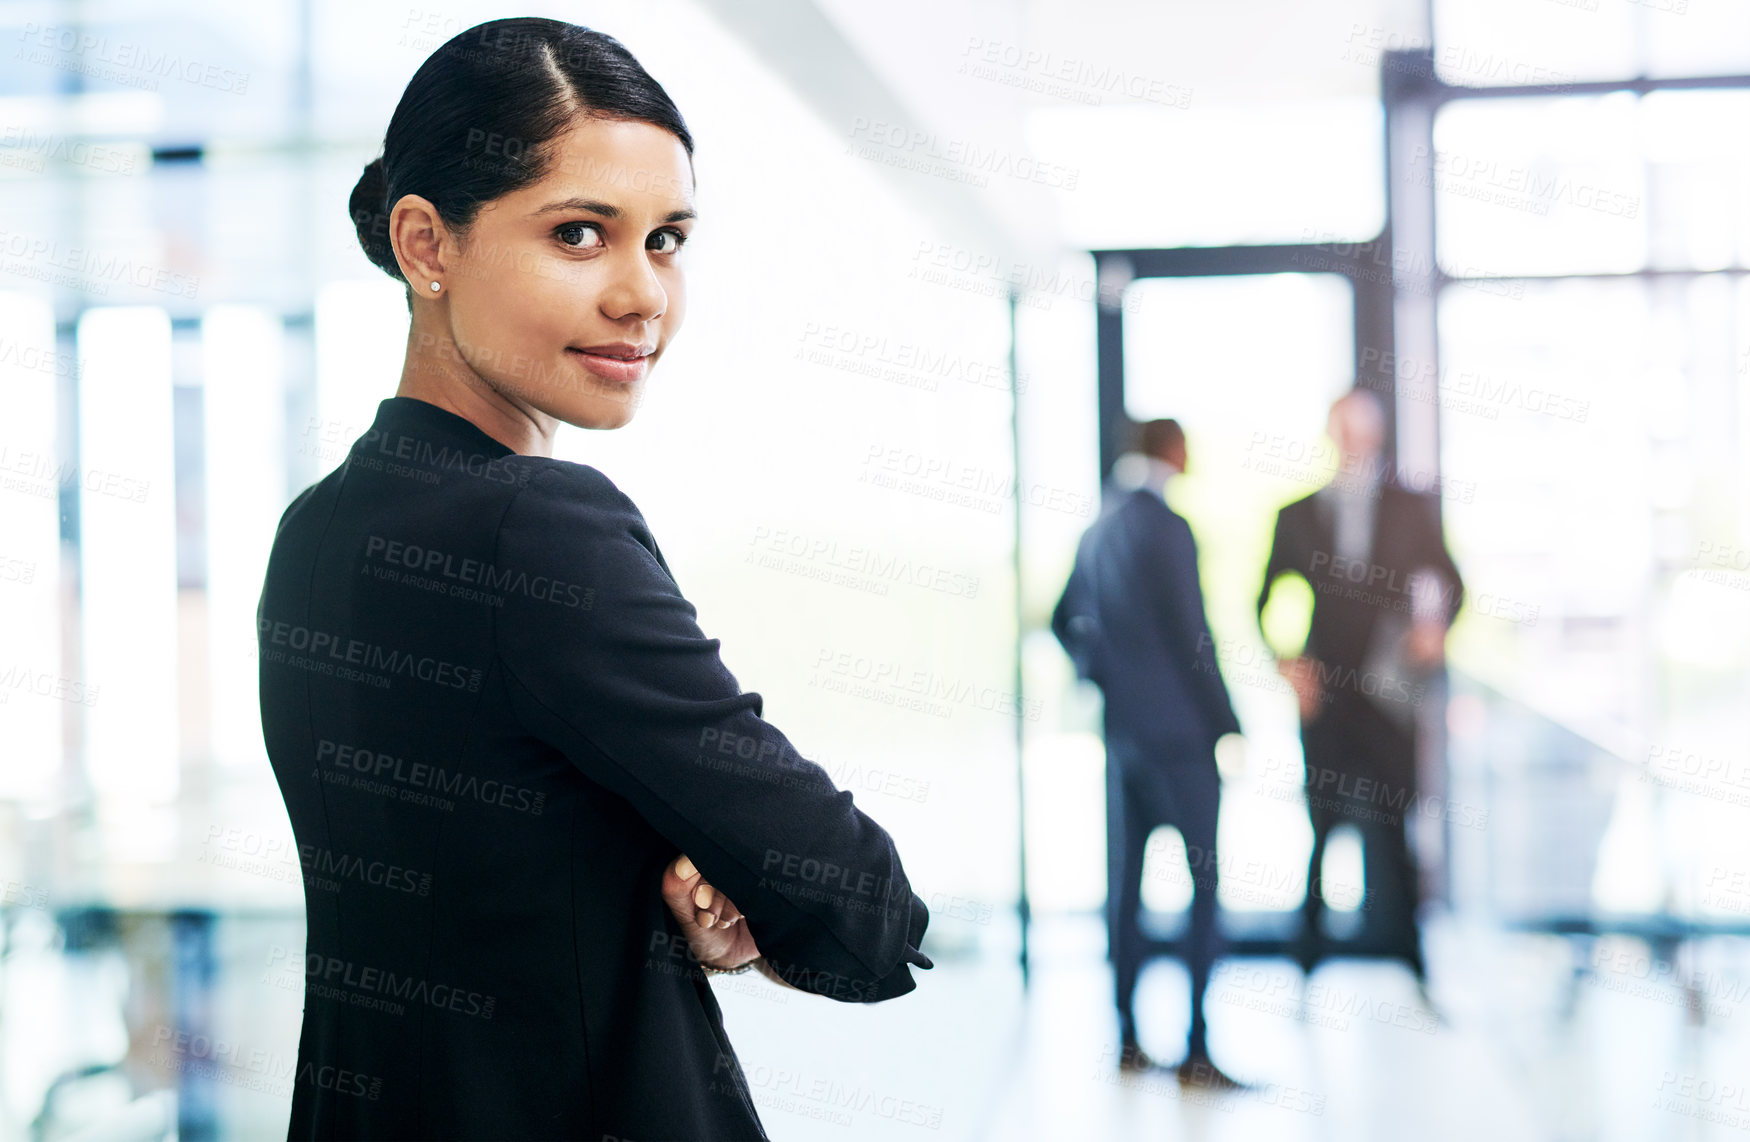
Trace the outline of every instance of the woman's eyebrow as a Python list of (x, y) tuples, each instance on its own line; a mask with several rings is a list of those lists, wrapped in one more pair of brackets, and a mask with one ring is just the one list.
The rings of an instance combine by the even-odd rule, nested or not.
[[(623, 210), (613, 204), (580, 197), (574, 197), (547, 204), (532, 212), (531, 217), (559, 211), (580, 211), (594, 213), (610, 219), (616, 219), (622, 216)], [(662, 221), (671, 223), (696, 218), (696, 213), (693, 209), (683, 208), (672, 211), (665, 216)]]

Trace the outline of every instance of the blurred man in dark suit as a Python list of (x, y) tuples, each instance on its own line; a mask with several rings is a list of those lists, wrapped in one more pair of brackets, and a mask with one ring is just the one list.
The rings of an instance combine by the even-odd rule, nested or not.
[(1216, 1087), (1238, 1086), (1212, 1064), (1207, 1049), (1203, 999), (1216, 951), (1216, 833), (1220, 785), (1213, 746), (1221, 736), (1241, 730), (1219, 671), (1199, 585), (1196, 545), (1187, 522), (1167, 505), (1163, 493), (1166, 481), (1186, 467), (1185, 436), (1176, 421), (1161, 418), (1141, 425), (1137, 452), (1121, 458), (1098, 520), (1081, 537), (1071, 576), (1052, 616), (1052, 629), (1076, 665), (1078, 675), (1097, 683), (1103, 694), (1107, 793), (1109, 954), (1114, 968), (1124, 1070), (1147, 1070), (1155, 1065), (1139, 1045), (1132, 999), (1145, 951), (1139, 920), (1146, 838), (1157, 825), (1173, 825), (1182, 835), (1193, 874), (1193, 897), (1184, 948), (1192, 990), (1186, 1059), (1177, 1068), (1181, 1082)]
[(1356, 388), (1332, 405), (1327, 430), (1339, 453), (1340, 468), (1325, 487), (1280, 509), (1258, 604), (1260, 622), (1278, 576), (1298, 572), (1313, 589), (1313, 607), (1304, 653), (1277, 663), (1299, 698), (1307, 796), (1314, 836), (1297, 958), (1309, 974), (1323, 954), (1321, 868), (1330, 831), (1345, 822), (1359, 830), (1363, 847), (1365, 908), (1379, 929), (1370, 941), (1375, 949), (1404, 960), (1423, 986), (1425, 971), (1416, 912), (1419, 900), (1418, 873), (1408, 845), (1405, 820), (1417, 802), (1415, 722), (1423, 691), (1442, 660), (1445, 634), (1463, 599), (1463, 583), (1442, 538), (1437, 494), (1409, 490), (1386, 471), (1381, 455), (1385, 426), (1384, 406), (1372, 391)]

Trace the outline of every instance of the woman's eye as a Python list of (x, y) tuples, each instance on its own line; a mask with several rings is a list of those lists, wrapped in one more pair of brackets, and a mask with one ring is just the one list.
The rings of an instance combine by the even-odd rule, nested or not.
[[(670, 229), (655, 231), (651, 236), (650, 242), (660, 244), (654, 248), (656, 252), (671, 254), (678, 252), (687, 240), (687, 236), (678, 230)], [(660, 245), (665, 241), (667, 245)]]
[[(600, 244), (601, 238), (599, 229), (592, 224), (582, 223), (570, 223), (560, 227), (555, 231), (561, 242), (573, 248), (582, 249), (588, 249)], [(594, 241), (572, 241), (568, 235), (580, 234), (594, 235)]]

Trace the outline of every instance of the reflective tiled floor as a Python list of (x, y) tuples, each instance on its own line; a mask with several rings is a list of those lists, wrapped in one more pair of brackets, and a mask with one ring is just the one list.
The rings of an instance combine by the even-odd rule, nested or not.
[[(1661, 969), (1636, 941), (1607, 939), (1582, 948), (1552, 937), (1469, 930), (1450, 922), (1431, 925), (1428, 941), (1435, 1020), (1402, 967), (1368, 960), (1321, 964), (1309, 983), (1286, 959), (1229, 960), (1217, 971), (1209, 995), (1212, 1055), (1253, 1090), (1224, 1096), (1185, 1094), (1171, 1075), (1118, 1078), (1102, 933), (1090, 922), (1065, 922), (1042, 927), (1020, 1055), (997, 1113), (972, 1137), (993, 1142), (1087, 1139), (1263, 1142), (1481, 1139), (1487, 1142), (1663, 1142), (1750, 1137), (1750, 949), (1741, 941), (1712, 941), (1697, 960)], [(1163, 960), (1147, 969), (1139, 989), (1144, 1047), (1172, 1062), (1180, 1053), (1185, 1018), (1185, 976), (1177, 964)], [(1675, 980), (1692, 984), (1705, 1010), (1696, 1022)]]
[[(1436, 1016), (1399, 966), (1367, 961), (1328, 962), (1307, 982), (1286, 960), (1224, 960), (1209, 992), (1212, 1049), (1222, 1065), (1252, 1089), (1219, 1097), (1183, 1091), (1170, 1074), (1119, 1077), (1102, 926), (1093, 916), (1047, 917), (1035, 923), (1033, 980), (1024, 997), (1015, 967), (944, 956), (910, 997), (865, 1008), (783, 990), (754, 975), (713, 983), (766, 1125), (775, 1140), (929, 1139), (998, 1142), (1093, 1140), (1485, 1140), (1489, 1142), (1682, 1142), (1750, 1137), (1750, 946), (1719, 938), (1662, 967), (1631, 939), (1579, 943), (1436, 921), (1427, 933)], [(294, 913), (227, 914), (209, 928), (209, 941), (176, 940), (176, 919), (121, 919), (62, 930), (45, 908), (11, 908), (0, 976), (0, 1139), (283, 1139), (290, 1090), (274, 1075), (295, 1057), (301, 980), (276, 968), (276, 955), (301, 946), (302, 924)], [(1176, 1057), (1186, 1020), (1183, 970), (1164, 959), (1145, 970), (1138, 999), (1145, 1048), (1169, 1062)]]

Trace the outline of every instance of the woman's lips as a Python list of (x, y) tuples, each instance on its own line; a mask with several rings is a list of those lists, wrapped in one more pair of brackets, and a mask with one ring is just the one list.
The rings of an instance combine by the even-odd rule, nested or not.
[(585, 369), (604, 379), (622, 383), (637, 381), (645, 375), (651, 358), (647, 355), (628, 359), (602, 355), (568, 347), (567, 352), (575, 356)]

